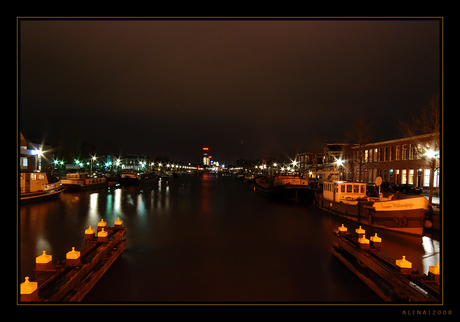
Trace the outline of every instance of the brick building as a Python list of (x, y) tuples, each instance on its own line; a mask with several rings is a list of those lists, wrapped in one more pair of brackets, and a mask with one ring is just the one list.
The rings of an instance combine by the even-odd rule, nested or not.
[[(300, 169), (307, 173), (312, 172), (314, 178), (317, 170), (339, 170), (342, 180), (364, 182), (369, 183), (373, 182), (377, 176), (381, 176), (384, 181), (400, 184), (411, 184), (423, 187), (429, 187), (429, 181), (432, 170), (434, 174), (434, 187), (439, 187), (440, 168), (439, 151), (440, 140), (439, 133), (434, 133), (366, 144), (360, 147), (356, 144), (338, 143), (325, 143), (323, 153), (303, 153), (298, 155)], [(318, 156), (322, 156), (322, 160), (318, 160)]]
[(423, 187), (428, 187), (430, 175), (434, 169), (434, 188), (439, 186), (440, 163), (439, 160), (439, 133), (433, 133), (410, 137), (366, 144), (361, 146), (361, 148), (357, 145), (349, 146), (346, 152), (343, 168), (343, 179), (352, 181), (351, 180), (363, 182), (373, 182), (377, 176), (381, 176), (383, 181), (392, 182), (398, 184), (411, 184)]

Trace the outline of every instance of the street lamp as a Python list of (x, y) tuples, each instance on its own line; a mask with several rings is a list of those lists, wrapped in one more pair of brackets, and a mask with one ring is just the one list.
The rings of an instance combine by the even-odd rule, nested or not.
[(437, 164), (436, 157), (437, 157), (439, 152), (430, 149), (426, 151), (425, 155), (429, 161), (430, 170), (429, 187), (429, 196), (428, 200), (431, 205), (432, 202), (433, 191), (434, 185), (434, 174), (436, 167), (436, 162)]
[(90, 171), (92, 176), (93, 170), (92, 172), (93, 160), (94, 162), (96, 160), (96, 156), (92, 156), (91, 161)]
[(339, 179), (341, 180), (340, 168), (343, 164), (344, 163), (342, 159), (336, 159), (336, 162), (335, 163), (338, 168), (339, 174)]
[(435, 158), (436, 154), (436, 152), (432, 150), (427, 150), (425, 154), (427, 157), (427, 158), (431, 159)]
[(42, 158), (40, 157), (44, 154), (43, 153), (41, 149), (34, 149), (36, 150), (32, 150), (32, 154), (35, 155), (35, 170), (37, 170), (38, 166), (38, 160)]

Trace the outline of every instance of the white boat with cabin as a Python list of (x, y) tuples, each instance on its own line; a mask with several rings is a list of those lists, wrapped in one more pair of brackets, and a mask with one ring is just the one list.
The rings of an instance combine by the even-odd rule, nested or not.
[(397, 199), (396, 195), (390, 195), (387, 197), (380, 196), (376, 198), (367, 196), (366, 189), (366, 183), (350, 182), (335, 180), (328, 180), (323, 183), (323, 192), (317, 195), (317, 200), (319, 207), (349, 219), (356, 221), (361, 224), (414, 235), (422, 236), (426, 213), (428, 206), (428, 201), (425, 197), (420, 196), (409, 198)]
[(20, 198), (21, 202), (36, 200), (40, 200), (51, 197), (56, 196), (60, 193), (65, 190), (65, 186), (62, 185), (60, 181), (51, 179), (50, 181), (45, 172), (20, 172)]

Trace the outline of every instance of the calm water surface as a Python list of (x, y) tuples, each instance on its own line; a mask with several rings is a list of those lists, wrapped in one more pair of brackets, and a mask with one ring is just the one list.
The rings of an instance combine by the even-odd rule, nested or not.
[[(167, 180), (161, 179), (149, 185), (91, 190), (80, 192), (63, 192), (58, 199), (20, 206), (20, 283), (27, 276), (34, 276), (35, 257), (45, 251), (53, 256), (53, 262), (63, 259), (72, 246), (80, 248), (84, 242), (84, 231), (90, 225), (96, 227), (101, 218), (111, 225), (119, 217), (127, 228), (127, 248), (86, 297), (85, 302), (289, 302), (315, 303), (370, 302), (382, 302), (379, 298), (331, 254), (332, 231), (342, 223), (354, 230), (356, 224), (317, 209), (310, 205), (276, 202), (254, 192), (251, 185), (231, 177), (221, 177), (210, 173), (199, 176), (188, 176)], [(439, 242), (433, 238), (408, 236), (375, 230), (383, 240), (382, 251), (395, 258), (405, 255), (415, 268), (425, 272), (439, 260)], [(367, 228), (366, 236), (375, 232)]]

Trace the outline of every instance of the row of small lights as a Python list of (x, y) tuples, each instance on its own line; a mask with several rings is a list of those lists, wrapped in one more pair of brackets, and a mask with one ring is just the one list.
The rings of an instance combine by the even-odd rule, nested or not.
[[(286, 166), (282, 166), (280, 170), (283, 171), (287, 170), (288, 171), (294, 171), (296, 165), (297, 167), (298, 163), (297, 161), (293, 161), (292, 164), (292, 170), (290, 166), (284, 167)], [(259, 166), (255, 166), (255, 168), (266, 169), (267, 167), (267, 165), (265, 164)], [(229, 170), (241, 170), (244, 168), (242, 167), (234, 167)], [(278, 167), (278, 165), (277, 163), (273, 163), (273, 167)]]
[[(196, 167), (188, 166), (184, 166), (172, 164), (167, 164), (166, 167), (171, 168), (177, 168), (192, 169), (196, 169)], [(54, 160), (54, 163), (58, 165), (64, 165), (64, 161)], [(75, 160), (76, 165), (84, 166), (84, 162), (83, 161)], [(143, 161), (139, 161), (140, 166), (146, 166), (148, 162)], [(105, 163), (105, 166), (109, 166), (112, 165), (112, 162), (109, 162)], [(120, 165), (120, 160), (115, 161), (117, 167)], [(161, 167), (164, 165), (162, 163), (158, 163), (158, 166)], [(155, 166), (154, 162), (153, 162), (149, 164), (151, 165), (149, 166)], [(90, 161), (86, 162), (86, 165), (90, 165)], [(93, 157), (92, 160), (96, 160), (96, 157)], [(99, 166), (99, 163), (96, 163), (96, 166)]]

